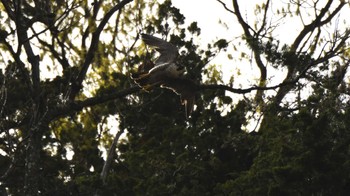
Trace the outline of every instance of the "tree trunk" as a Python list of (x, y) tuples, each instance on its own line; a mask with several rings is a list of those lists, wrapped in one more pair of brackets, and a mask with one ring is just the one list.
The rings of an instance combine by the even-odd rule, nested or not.
[(26, 155), (25, 164), (25, 171), (24, 192), (26, 196), (34, 196), (42, 194), (40, 190), (41, 190), (41, 185), (43, 180), (42, 172), (41, 158), (42, 140), (43, 134), (49, 127), (44, 123), (42, 110), (38, 107), (35, 107), (36, 104), (33, 104), (33, 112), (32, 121), (28, 129), (29, 131), (26, 137), (27, 139)]
[(39, 129), (33, 127), (30, 131), (28, 139), (28, 142), (26, 152), (25, 174), (25, 184), (24, 189), (25, 195), (29, 196), (30, 195), (39, 195), (40, 193), (39, 189), (40, 171), (40, 166), (39, 164), (41, 159), (40, 155), (41, 143), (41, 134)]

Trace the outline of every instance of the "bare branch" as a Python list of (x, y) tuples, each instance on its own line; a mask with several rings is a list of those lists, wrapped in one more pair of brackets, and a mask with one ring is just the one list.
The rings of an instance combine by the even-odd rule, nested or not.
[(225, 9), (226, 10), (231, 13), (234, 14), (236, 14), (233, 10), (229, 9), (225, 3), (220, 0), (217, 0), (218, 2), (222, 4), (222, 5)]
[(320, 13), (316, 17), (311, 23), (303, 27), (305, 28), (302, 30), (294, 41), (291, 47), (292, 52), (293, 51), (296, 51), (301, 42), (305, 37), (307, 34), (313, 31), (317, 28), (322, 26), (328, 23), (341, 9), (345, 4), (345, 1), (341, 1), (337, 8), (324, 20), (322, 22), (322, 19), (329, 10), (330, 7), (333, 1), (331, 0), (329, 0), (325, 6), (325, 7), (321, 9)]
[(111, 145), (108, 151), (107, 157), (105, 163), (104, 163), (102, 171), (100, 175), (102, 180), (103, 184), (106, 184), (106, 180), (108, 173), (110, 169), (110, 164), (111, 166), (112, 161), (114, 158), (115, 152), (117, 145), (118, 142), (120, 137), (124, 132), (124, 130), (119, 130), (115, 136)]
[(261, 35), (260, 34), (265, 27), (266, 25), (267, 16), (267, 12), (269, 8), (270, 2), (270, 0), (267, 0), (265, 7), (264, 13), (263, 22), (259, 30), (257, 31), (257, 35)]
[(83, 80), (84, 80), (89, 67), (94, 57), (94, 54), (97, 48), (99, 42), (99, 38), (101, 33), (111, 16), (117, 11), (121, 9), (127, 4), (133, 1), (134, 0), (123, 0), (106, 13), (102, 20), (98, 26), (95, 32), (93, 33), (91, 43), (88, 51), (86, 55), (85, 60), (82, 66), (82, 68), (74, 83), (72, 83), (72, 88), (69, 94), (69, 99), (72, 100), (75, 98), (76, 94), (80, 91)]
[[(63, 69), (70, 67), (70, 65), (68, 61), (64, 55), (63, 54), (59, 54), (55, 48), (54, 45), (54, 42), (52, 41), (53, 43), (51, 44), (48, 43), (44, 41), (38, 37), (37, 38), (40, 43), (41, 44), (49, 49), (52, 54), (57, 61), (61, 64)], [(53, 38), (52, 40), (54, 40)]]
[(97, 105), (98, 104), (102, 103), (119, 98), (121, 98), (134, 93), (138, 92), (140, 89), (140, 87), (136, 86), (124, 90), (109, 94), (105, 95), (97, 96), (80, 101), (75, 102), (76, 105), (80, 108)]
[(93, 106), (107, 102), (113, 100), (125, 97), (126, 96), (137, 92), (141, 89), (139, 88), (141, 87), (135, 86), (123, 90), (108, 94), (98, 95), (94, 97), (88, 98), (84, 100), (80, 101), (75, 101), (68, 103), (64, 105), (57, 106), (57, 107), (52, 109), (50, 113), (50, 119), (54, 119), (69, 114), (80, 111), (84, 108)]
[[(291, 46), (290, 50), (291, 52), (295, 52), (301, 43), (303, 39), (305, 39), (306, 35), (313, 32), (315, 29), (319, 28), (324, 25), (331, 21), (331, 20), (341, 9), (345, 4), (345, 2), (340, 2), (340, 3), (336, 9), (324, 20), (321, 19), (329, 12), (329, 8), (330, 8), (333, 1), (329, 0), (326, 5), (322, 8), (320, 12), (312, 22), (308, 25), (304, 26), (304, 28), (299, 34), (296, 38)], [(315, 62), (324, 62), (323, 60), (327, 59), (327, 60), (331, 58), (338, 53), (340, 48), (343, 47), (344, 42), (340, 42), (337, 47), (333, 49), (329, 52), (322, 58), (320, 58), (314, 61)], [(277, 104), (281, 101), (291, 88), (290, 86), (288, 87), (280, 88), (275, 97), (274, 103)], [(288, 81), (292, 78), (293, 78), (296, 73), (296, 66), (289, 66), (287, 75), (284, 80), (284, 81)], [(348, 39), (347, 37), (346, 39), (342, 41), (344, 41)], [(315, 64), (313, 63), (313, 65), (317, 65)], [(307, 68), (310, 67), (309, 65)]]
[[(263, 87), (266, 85), (267, 73), (266, 67), (262, 61), (261, 58), (261, 52), (259, 47), (258, 46), (259, 42), (258, 40), (259, 34), (257, 34), (261, 32), (254, 32), (254, 36), (250, 33), (250, 29), (251, 31), (252, 29), (244, 20), (239, 10), (239, 6), (237, 0), (233, 0), (233, 4), (234, 8), (237, 18), (243, 29), (248, 43), (251, 47), (254, 53), (254, 58), (257, 65), (260, 71), (260, 75), (259, 86)], [(263, 93), (262, 91), (258, 91), (255, 98), (259, 104), (262, 100)], [(265, 20), (260, 29), (263, 29), (266, 24)], [(265, 12), (265, 16), (268, 8), (268, 5), (266, 5)], [(266, 2), (269, 3), (269, 0)], [(266, 18), (263, 19), (266, 20)]]
[(284, 86), (291, 85), (295, 84), (302, 76), (300, 74), (300, 76), (294, 79), (295, 80), (286, 81), (282, 83), (272, 86), (265, 87), (263, 86), (255, 86), (248, 88), (243, 89), (237, 88), (233, 88), (229, 86), (220, 84), (216, 84), (202, 85), (199, 86), (199, 89), (202, 90), (210, 89), (215, 90), (223, 90), (238, 94), (244, 94), (249, 93), (256, 90), (260, 91), (269, 90), (273, 90)]
[(247, 38), (251, 38), (252, 36), (250, 32), (250, 30), (254, 31), (244, 20), (240, 12), (239, 7), (237, 0), (233, 0), (233, 6), (235, 11), (234, 12), (238, 20), (238, 21), (241, 25)]

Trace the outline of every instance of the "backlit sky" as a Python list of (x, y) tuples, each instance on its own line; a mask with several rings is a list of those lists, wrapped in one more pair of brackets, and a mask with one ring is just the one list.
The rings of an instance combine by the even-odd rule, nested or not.
[[(218, 38), (223, 38), (234, 42), (228, 47), (228, 53), (219, 54), (211, 63), (219, 65), (224, 74), (224, 81), (227, 85), (228, 77), (235, 74), (235, 79), (233, 83), (233, 87), (238, 88), (248, 88), (257, 84), (257, 80), (260, 75), (258, 69), (253, 62), (248, 60), (242, 61), (238, 59), (242, 51), (252, 57), (252, 53), (244, 45), (238, 46), (239, 37), (243, 34), (242, 28), (238, 23), (236, 16), (226, 10), (221, 3), (216, 0), (172, 0), (173, 5), (178, 8), (185, 17), (187, 23), (197, 21), (198, 25), (201, 29), (201, 37), (199, 41), (204, 46), (212, 41), (214, 41)], [(273, 37), (280, 41), (281, 44), (291, 44), (305, 25), (309, 24), (314, 17), (314, 8), (313, 1), (304, 1), (310, 5), (304, 4), (308, 10), (301, 10), (300, 16), (292, 17), (288, 14), (283, 18), (277, 14), (277, 8), (286, 7), (290, 0), (282, 0), (278, 1), (271, 1), (270, 8), (267, 14), (267, 23), (272, 26), (276, 26), (273, 32)], [(256, 9), (256, 5), (267, 1), (257, 0), (250, 0), (244, 1), (239, 1), (241, 15), (249, 25), (253, 26), (255, 21), (262, 21), (263, 14), (254, 14), (254, 10)], [(350, 26), (347, 23), (350, 12), (349, 6), (345, 6), (339, 14), (335, 18), (331, 25), (322, 29), (324, 34), (329, 39), (336, 29), (344, 30)], [(269, 83), (268, 86), (272, 86), (281, 83), (285, 77), (286, 70), (273, 70), (271, 66), (267, 66), (268, 79)], [(311, 94), (311, 88), (305, 88), (300, 92), (302, 96)], [(317, 9), (320, 10), (326, 4), (327, 0), (319, 0)], [(231, 0), (222, 0), (229, 9), (233, 9)], [(334, 11), (334, 7), (339, 4), (339, 0), (335, 0), (330, 10)], [(285, 98), (294, 100), (296, 95), (289, 95)], [(233, 61), (226, 58), (229, 52), (233, 57)], [(232, 50), (234, 44), (239, 47), (236, 51)], [(241, 96), (232, 94), (233, 97), (239, 98)], [(296, 8), (292, 8), (292, 12), (296, 12)], [(318, 53), (322, 53), (320, 45)], [(269, 91), (268, 93), (274, 94), (274, 91)], [(249, 127), (248, 130), (252, 130), (253, 127)], [(350, 72), (347, 77), (350, 78)], [(316, 51), (315, 55), (318, 55)]]

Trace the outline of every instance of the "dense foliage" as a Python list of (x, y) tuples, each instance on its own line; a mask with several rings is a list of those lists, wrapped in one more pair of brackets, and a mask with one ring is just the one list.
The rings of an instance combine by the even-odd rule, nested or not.
[[(242, 30), (240, 36), (229, 41), (221, 37), (204, 47), (197, 42), (202, 32), (197, 22), (188, 22), (179, 9), (173, 6), (171, 1), (120, 0), (116, 1), (96, 0), (87, 1), (69, 0), (46, 1), (32, 0), (2, 0), (0, 6), (0, 116), (0, 195), (347, 195), (350, 191), (350, 125), (349, 42), (350, 30), (342, 26), (341, 15), (349, 11), (349, 5), (344, 1), (293, 1), (277, 6), (268, 0), (264, 3), (256, 5), (254, 14), (258, 17), (253, 21), (248, 21), (237, 0), (232, 1), (232, 6), (222, 1), (217, 1)], [(179, 60), (187, 67), (187, 75), (199, 84), (196, 100), (196, 108), (190, 119), (186, 120), (178, 95), (166, 89), (156, 88), (149, 93), (141, 90), (133, 83), (129, 76), (140, 65), (157, 54), (142, 44), (139, 36), (140, 32), (162, 36), (181, 49)], [(245, 78), (252, 82), (239, 89), (235, 83), (239, 77), (252, 77), (233, 73), (228, 82), (223, 80), (223, 67), (232, 65), (217, 66), (210, 61), (220, 53), (227, 53), (228, 60), (236, 59), (237, 68), (249, 63), (253, 71), (260, 73), (258, 78)], [(274, 34), (284, 19), (302, 20), (301, 31), (289, 41), (281, 40)], [(279, 82), (271, 75), (281, 75)], [(254, 129), (246, 131), (253, 124)]]

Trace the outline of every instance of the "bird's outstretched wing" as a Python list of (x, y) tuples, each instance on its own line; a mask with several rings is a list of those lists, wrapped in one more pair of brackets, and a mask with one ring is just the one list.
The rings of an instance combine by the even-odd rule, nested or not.
[(156, 66), (162, 64), (167, 63), (173, 63), (178, 55), (178, 49), (174, 45), (159, 38), (155, 37), (151, 35), (145, 34), (141, 34), (142, 40), (143, 40), (145, 44), (155, 47), (155, 48), (160, 54), (159, 58), (155, 61)]

